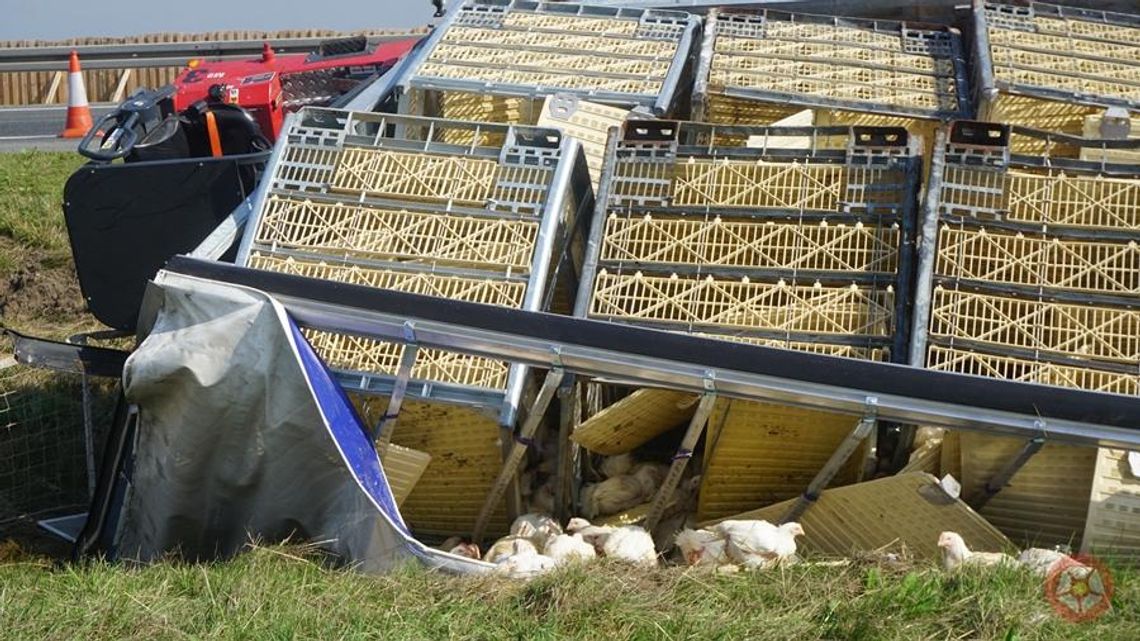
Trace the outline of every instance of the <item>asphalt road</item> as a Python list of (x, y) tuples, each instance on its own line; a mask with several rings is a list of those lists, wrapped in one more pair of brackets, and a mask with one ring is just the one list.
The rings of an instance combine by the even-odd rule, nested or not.
[[(60, 151), (74, 151), (78, 145), (78, 140), (57, 138), (65, 120), (66, 106), (33, 106), (31, 107), (0, 107), (0, 152), (9, 152), (33, 149)], [(113, 109), (114, 105), (92, 105), (93, 118), (97, 120)]]

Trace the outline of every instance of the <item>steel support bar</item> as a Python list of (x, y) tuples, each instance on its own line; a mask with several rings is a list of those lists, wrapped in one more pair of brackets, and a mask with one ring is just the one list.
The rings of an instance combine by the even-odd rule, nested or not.
[(646, 530), (652, 532), (661, 519), (669, 499), (678, 485), (700, 437), (704, 431), (717, 398), (715, 391), (709, 391), (702, 395), (697, 408), (691, 420), (680, 445), (672, 460), (670, 468), (650, 507), (643, 524)]
[(573, 485), (574, 465), (579, 455), (579, 446), (570, 439), (573, 429), (581, 422), (581, 402), (577, 383), (572, 377), (568, 381), (564, 381), (558, 392), (560, 414), (556, 468), (554, 480), (554, 517), (561, 523), (570, 517), (573, 510), (571, 493)]
[(388, 448), (408, 386), (412, 371), (418, 355), (419, 347), (414, 341), (414, 326), (410, 323), (406, 325), (409, 341), (405, 346), (399, 362), (389, 401), (384, 413), (376, 425), (373, 436), (376, 440), (377, 454), (383, 458)]
[(778, 403), (863, 416), (867, 397), (878, 398), (878, 419), (1023, 437), (1040, 436), (1040, 421), (1048, 420), (1050, 440), (1058, 443), (1127, 449), (1140, 447), (1140, 398), (937, 371), (715, 340), (616, 324), (431, 297), (237, 267), (233, 265), (175, 257), (155, 280), (160, 287), (207, 288), (229, 284), (254, 288), (274, 297), (302, 326), (393, 342), (402, 342), (404, 322), (414, 321), (420, 346), (520, 363), (540, 368), (564, 367), (570, 373), (625, 380), (636, 384), (703, 393), (705, 378), (713, 371), (719, 396)]
[(514, 439), (515, 441), (494, 484), (491, 489), (479, 514), (473, 530), (472, 540), (478, 543), (482, 540), (488, 521), (518, 470), (546, 411), (560, 386), (565, 373), (564, 369), (556, 367), (549, 371), (533, 405)]
[(848, 435), (813, 479), (803, 494), (798, 498), (796, 502), (782, 518), (780, 522), (785, 523), (798, 520), (818, 499), (820, 494), (827, 486), (859, 446), (873, 431), (877, 423), (876, 399), (868, 399), (868, 406), (867, 411), (854, 428)]
[(1009, 484), (1013, 477), (1027, 464), (1029, 460), (1041, 450), (1045, 443), (1045, 438), (1040, 436), (1028, 440), (1015, 457), (1011, 460), (972, 497), (967, 502), (976, 510), (980, 510), (996, 495)]

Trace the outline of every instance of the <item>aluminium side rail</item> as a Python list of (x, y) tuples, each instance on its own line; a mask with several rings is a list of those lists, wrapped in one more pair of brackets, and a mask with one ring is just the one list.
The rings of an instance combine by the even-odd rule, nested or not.
[(872, 404), (881, 419), (977, 431), (1044, 438), (1078, 445), (1127, 448), (1140, 447), (1140, 398), (930, 371), (909, 367), (738, 344), (588, 320), (415, 295), (242, 268), (227, 264), (177, 257), (168, 264), (167, 272), (258, 289), (277, 298), (301, 325), (402, 343), (410, 325), (421, 345), (474, 355), (490, 356), (542, 368), (561, 368), (572, 374), (618, 379), (636, 384), (671, 387), (701, 393), (711, 388), (726, 397), (792, 404), (862, 416)]

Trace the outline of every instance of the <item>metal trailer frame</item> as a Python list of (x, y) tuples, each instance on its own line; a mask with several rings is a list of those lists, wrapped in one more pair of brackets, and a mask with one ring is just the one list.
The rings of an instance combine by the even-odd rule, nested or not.
[[(701, 393), (701, 399), (666, 478), (653, 500), (645, 520), (647, 529), (655, 526), (690, 457), (718, 397), (774, 402), (859, 416), (858, 421), (781, 521), (796, 519), (817, 500), (821, 491), (882, 419), (1027, 437), (1027, 445), (986, 488), (990, 497), (1047, 441), (1105, 447), (1136, 447), (1140, 440), (1140, 398), (990, 379), (882, 363), (725, 342), (629, 326), (349, 285), (332, 288), (320, 281), (292, 275), (246, 269), (223, 263), (176, 257), (167, 268), (173, 273), (259, 289), (279, 300), (301, 326), (486, 357), (503, 358), (548, 372), (528, 412), (525, 424), (513, 436), (502, 467), (473, 527), (473, 540), (481, 541), (491, 513), (512, 484), (540, 421), (569, 374), (637, 385), (650, 385)], [(570, 473), (559, 469), (559, 503), (565, 508), (564, 488), (570, 485)], [(569, 462), (564, 443), (559, 455)], [(574, 413), (572, 408), (562, 407), (563, 415)]]
[[(1009, 125), (964, 121), (948, 125), (939, 131), (926, 199), (923, 206), (909, 362), (917, 368), (927, 365), (934, 286), (943, 281), (954, 281), (972, 291), (1013, 299), (1052, 302), (1064, 305), (1126, 309), (1140, 309), (1140, 293), (1122, 285), (1097, 291), (1091, 285), (1075, 286), (1046, 280), (1045, 271), (1038, 269), (1032, 282), (969, 280), (962, 285), (960, 278), (938, 276), (940, 225), (945, 223), (975, 233), (989, 229), (992, 234), (1019, 234), (1061, 247), (1118, 247), (1133, 255), (1135, 244), (1140, 241), (1140, 219), (1129, 229), (1100, 225), (1066, 226), (1064, 220), (1035, 222), (1020, 220), (1008, 210), (993, 206), (1014, 191), (997, 180), (1020, 169), (1045, 173), (1060, 181), (1087, 179), (1124, 179), (1134, 182), (1133, 192), (1140, 188), (1140, 164), (1123, 164), (1074, 158), (1013, 153), (1018, 138), (1034, 141), (1032, 146), (1059, 150), (1068, 157), (1074, 148), (1083, 151), (1076, 156), (1111, 158), (1113, 151), (1140, 151), (1140, 140), (1092, 140)], [(1136, 366), (1099, 360), (1095, 355), (1066, 359), (1011, 349), (1004, 352), (991, 345), (968, 345), (972, 351), (1042, 363), (1107, 372), (1136, 374)], [(954, 211), (944, 211), (943, 190), (961, 194), (966, 187), (986, 195), (987, 200), (949, 205)], [(967, 171), (994, 179), (985, 186), (965, 185), (956, 189), (947, 173)], [(1076, 265), (1091, 277), (1112, 281), (1112, 271), (1100, 277), (1095, 270), (1125, 269), (1101, 256), (1100, 260)], [(1096, 205), (1093, 193), (1080, 196), (1089, 206)], [(1123, 200), (1120, 205), (1127, 208), (1132, 201)], [(964, 173), (957, 180), (970, 179)], [(1017, 256), (1003, 262), (1014, 262)]]
[[(407, 102), (412, 91), (454, 91), (486, 95), (534, 99), (541, 99), (556, 93), (571, 94), (583, 99), (626, 108), (645, 107), (660, 117), (669, 114), (682, 94), (681, 88), (692, 48), (700, 32), (700, 19), (687, 13), (528, 0), (465, 0), (454, 3), (420, 48), (407, 57), (398, 74), (394, 74), (387, 87), (398, 91), (400, 98), (400, 111), (404, 113), (416, 112)], [(639, 26), (632, 39), (674, 41), (678, 44), (658, 93), (630, 93), (503, 82), (486, 82), (464, 78), (435, 78), (422, 75), (422, 69), (452, 27), (497, 26), (503, 18), (513, 12), (526, 12), (546, 16), (636, 20)], [(538, 46), (534, 51), (558, 52), (563, 50)], [(557, 34), (557, 29), (544, 29), (544, 33)], [(619, 54), (609, 54), (618, 59), (624, 58)]]
[[(724, 12), (712, 8), (706, 20), (694, 85), (693, 98), (694, 120), (706, 120), (711, 97), (710, 80), (718, 33), (726, 22), (731, 22), (734, 35), (765, 39), (766, 24), (774, 18), (778, 21), (860, 28), (912, 40), (912, 53), (929, 54), (936, 59), (948, 59), (954, 67), (954, 74), (949, 79), (954, 84), (957, 101), (957, 109), (926, 109), (869, 101), (841, 99), (815, 95), (769, 91), (755, 88), (725, 87), (722, 96), (765, 103), (798, 105), (807, 108), (819, 108), (868, 113), (894, 117), (937, 121), (967, 117), (971, 114), (969, 83), (961, 36), (955, 28), (933, 25), (912, 24), (890, 20), (877, 20), (795, 13), (764, 9), (755, 14)], [(882, 70), (880, 65), (848, 60), (841, 64), (824, 61), (838, 68), (864, 68)], [(902, 51), (908, 51), (904, 42)]]
[[(259, 191), (255, 195), (235, 260), (236, 265), (250, 266), (256, 257), (291, 259), (409, 277), (501, 283), (523, 292), (517, 307), (530, 311), (548, 310), (556, 282), (573, 277), (572, 248), (584, 212), (593, 207), (593, 194), (580, 143), (556, 130), (522, 126), (452, 121), (401, 115), (306, 108), (295, 114), (275, 147)], [(417, 248), (433, 249), (436, 237), (408, 240), (395, 217), (386, 231), (408, 241), (401, 255), (389, 248), (352, 247), (325, 239), (328, 246), (286, 246), (259, 236), (275, 201), (316, 207), (353, 208), (374, 216), (415, 216), (422, 221), (465, 220), (494, 229), (517, 224), (529, 225), (534, 250), (519, 269), (471, 258), (462, 248), (464, 238), (452, 238), (457, 253), (415, 254)], [(401, 365), (391, 374), (345, 369), (335, 373), (348, 390), (381, 395), (405, 392), (411, 397), (497, 409), (502, 426), (513, 426), (526, 379), (525, 366), (510, 366), (504, 388), (409, 378), (411, 368)], [(381, 177), (393, 184), (397, 176), (408, 189), (388, 193), (355, 187), (353, 191), (336, 190), (336, 171), (347, 166), (346, 153), (393, 154), (439, 164), (433, 169), (391, 165)], [(480, 184), (480, 193), (449, 200), (440, 196), (462, 189), (463, 181)], [(481, 183), (462, 173), (471, 161), (485, 170), (493, 164), (495, 175), (479, 177)], [(511, 247), (510, 236), (499, 238), (498, 248)], [(490, 137), (503, 141), (498, 145), (478, 145)], [(483, 192), (499, 195), (499, 199), (483, 200)], [(219, 240), (194, 254), (200, 257), (212, 257), (205, 248)]]
[[(1133, 112), (1140, 112), (1140, 101), (1087, 92), (1084, 88), (1074, 91), (1031, 84), (1011, 83), (996, 78), (990, 25), (1037, 34), (1033, 19), (1038, 15), (1059, 19), (1074, 19), (1087, 22), (1136, 28), (1140, 36), (1140, 14), (1119, 13), (1100, 9), (1074, 7), (1033, 1), (1017, 4), (971, 0), (970, 31), (973, 58), (971, 68), (977, 119), (982, 121), (1011, 122), (1011, 124), (1043, 128), (1035, 123), (1012, 121), (1008, 118), (995, 118), (994, 114), (1003, 95), (1013, 95), (1098, 109), (1120, 107)], [(1089, 61), (1119, 64), (1132, 64), (1140, 75), (1140, 63), (1095, 54)], [(1047, 51), (1030, 48), (1024, 51), (1057, 56), (1072, 55), (1072, 51)], [(1090, 46), (1112, 47), (1112, 41), (1094, 39), (1089, 41)], [(1074, 78), (1092, 80), (1088, 74), (1064, 72)], [(1056, 37), (1072, 37), (1057, 32)]]
[(866, 417), (870, 405), (879, 419), (1033, 438), (1077, 445), (1134, 449), (1140, 445), (1140, 398), (920, 369), (904, 365), (866, 361), (713, 340), (642, 328), (345, 284), (330, 288), (326, 282), (294, 275), (255, 270), (218, 262), (176, 257), (167, 266), (167, 272), (258, 289), (276, 298), (301, 326), (401, 343), (408, 342), (408, 327), (413, 328), (418, 345), (472, 355), (507, 359), (527, 366), (648, 386), (662, 386), (702, 394), (710, 390), (730, 398), (782, 403)]
[[(910, 295), (922, 171), (921, 140), (896, 127), (831, 127), (785, 128), (726, 126), (686, 122), (633, 120), (610, 130), (603, 175), (591, 223), (574, 316), (599, 318), (590, 311), (599, 270), (614, 269), (695, 278), (750, 279), (767, 282), (852, 284), (872, 289), (889, 286), (894, 288), (893, 334), (880, 340), (857, 336), (798, 334), (780, 330), (719, 328), (711, 324), (689, 327), (635, 320), (614, 321), (677, 331), (805, 343), (890, 348), (893, 360), (904, 362), (908, 342)], [(755, 223), (794, 223), (795, 235), (818, 228), (821, 223), (853, 226), (865, 224), (887, 230), (893, 224), (899, 226), (895, 272), (872, 273), (834, 268), (816, 271), (792, 267), (721, 264), (693, 261), (686, 263), (631, 262), (604, 258), (608, 221), (612, 218), (632, 219), (636, 216), (686, 218), (701, 227), (727, 223), (756, 227)], [(901, 183), (892, 183), (886, 175), (879, 184), (857, 184), (860, 191), (836, 196), (836, 209), (778, 207), (767, 203), (749, 203), (748, 207), (719, 206), (712, 201), (678, 204), (674, 200), (679, 179), (672, 173), (695, 161), (712, 164), (734, 160), (792, 169), (817, 165), (843, 168), (853, 188), (864, 171), (884, 170), (901, 175)], [(753, 147), (740, 141), (751, 138), (759, 144)], [(746, 186), (740, 181), (728, 187), (743, 190)], [(701, 187), (712, 191), (717, 186), (701, 182)], [(652, 175), (645, 167), (663, 168)]]

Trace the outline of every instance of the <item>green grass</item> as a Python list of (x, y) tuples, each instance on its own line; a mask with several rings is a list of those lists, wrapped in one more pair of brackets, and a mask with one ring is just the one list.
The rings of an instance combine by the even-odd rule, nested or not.
[(48, 338), (63, 338), (77, 332), (98, 329), (99, 325), (86, 313), (74, 271), (74, 266), (62, 210), (63, 189), (67, 179), (84, 161), (76, 152), (27, 152), (0, 155), (0, 325)]
[(142, 568), (90, 564), (57, 567), (30, 561), (0, 566), (0, 638), (9, 639), (565, 639), (846, 639), (873, 640), (962, 639), (1084, 639), (1133, 641), (1140, 638), (1140, 575), (1118, 569), (1114, 610), (1095, 622), (1074, 625), (1055, 616), (1042, 596), (1041, 580), (1019, 570), (974, 571), (950, 577), (931, 567), (899, 571), (863, 564), (840, 567), (796, 566), (777, 571), (718, 576), (675, 568), (644, 572), (606, 563), (565, 570), (524, 583), (489, 577), (455, 578), (410, 567), (382, 576), (367, 576), (348, 570), (326, 568), (312, 552), (290, 547), (257, 548), (228, 562), (205, 565), (168, 562)]
[(70, 264), (70, 250), (61, 210), (63, 186), (68, 176), (84, 162), (77, 153), (54, 153), (30, 151), (13, 154), (0, 154), (0, 223), (0, 236), (13, 241), (9, 247), (0, 248), (0, 273), (16, 268), (29, 251), (39, 254), (44, 267), (56, 267)]

